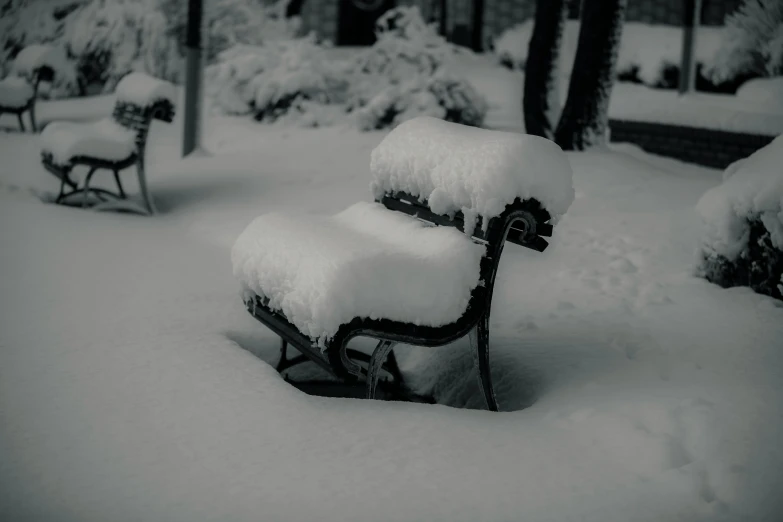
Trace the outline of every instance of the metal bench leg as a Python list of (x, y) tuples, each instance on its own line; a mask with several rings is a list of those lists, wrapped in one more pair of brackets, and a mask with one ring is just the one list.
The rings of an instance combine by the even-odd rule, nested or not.
[(155, 208), (147, 187), (144, 166), (144, 160), (142, 156), (140, 156), (137, 165), (137, 169), (141, 196), (146, 209), (149, 214), (152, 215), (156, 213)]
[(116, 182), (119, 192), (120, 198), (125, 199), (126, 199), (126, 195), (123, 188), (119, 175), (119, 172), (115, 169), (113, 172), (114, 178)]
[(88, 204), (88, 198), (90, 190), (89, 189), (89, 185), (92, 175), (99, 169), (96, 167), (92, 167), (89, 171), (85, 179), (82, 206), (83, 208), (87, 208)]
[(24, 132), (26, 132), (26, 130), (21, 113), (17, 113), (17, 116), (21, 131)]
[(498, 407), (494, 391), (492, 386), (489, 359), (489, 313), (487, 312), (482, 317), (477, 324), (475, 328), (471, 330), (469, 335), (474, 357), (474, 364), (478, 371), (479, 381), (485, 400), (487, 408), (491, 411), (498, 411)]
[(381, 340), (376, 347), (370, 359), (366, 384), (366, 399), (375, 399), (375, 393), (382, 366), (388, 355), (396, 343), (386, 340)]
[(287, 348), (288, 342), (281, 338), (280, 358), (276, 368), (277, 371), (280, 372), (285, 368), (285, 364), (287, 361)]
[(35, 118), (35, 104), (33, 103), (30, 108), (29, 111), (30, 119), (33, 133), (37, 133), (37, 126)]

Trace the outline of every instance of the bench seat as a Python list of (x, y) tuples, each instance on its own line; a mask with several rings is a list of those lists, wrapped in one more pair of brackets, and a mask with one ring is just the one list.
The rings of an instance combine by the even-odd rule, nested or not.
[(129, 159), (136, 154), (135, 132), (118, 124), (109, 117), (95, 122), (84, 123), (66, 122), (54, 122), (46, 126), (41, 134), (41, 150), (43, 154), (50, 155), (54, 164), (59, 165), (69, 165), (75, 158), (84, 157), (90, 157), (102, 159), (111, 162), (120, 162)]
[(245, 289), (266, 298), (271, 309), (281, 311), (289, 321), (322, 349), (341, 327), (355, 318), (384, 319), (434, 327), (456, 322), (465, 312), (473, 290), (479, 283), (480, 265), (487, 248), (453, 227), (432, 227), (411, 216), (390, 210), (378, 203), (360, 202), (333, 216), (266, 214), (254, 220), (238, 239), (232, 251), (234, 273)]

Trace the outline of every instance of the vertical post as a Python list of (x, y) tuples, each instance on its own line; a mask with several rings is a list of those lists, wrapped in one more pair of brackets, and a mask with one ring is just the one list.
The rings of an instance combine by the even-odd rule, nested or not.
[(448, 0), (440, 0), (440, 22), (439, 31), (442, 37), (448, 38), (448, 27), (447, 8)]
[(686, 94), (694, 90), (696, 66), (694, 57), (694, 53), (696, 37), (696, 32), (700, 19), (702, 0), (683, 0), (683, 28), (682, 49), (678, 90), (680, 94)]
[(484, 0), (473, 0), (472, 41), (471, 43), (473, 51), (480, 52), (483, 50), (483, 34), (484, 12)]
[(202, 36), (203, 0), (188, 0), (188, 11), (186, 36), (185, 106), (184, 115), (183, 144), (182, 153), (183, 157), (188, 155), (200, 146), (201, 122), (202, 73)]

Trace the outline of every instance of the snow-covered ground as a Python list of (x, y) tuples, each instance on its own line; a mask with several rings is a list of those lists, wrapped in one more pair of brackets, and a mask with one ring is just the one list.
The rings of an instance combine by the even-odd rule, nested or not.
[[(245, 119), (212, 117), (206, 124), (210, 156), (178, 160), (181, 120), (170, 126), (156, 123), (151, 134), (148, 179), (161, 214), (153, 218), (83, 211), (42, 204), (39, 198), (57, 191), (57, 181), (40, 168), (36, 137), (12, 132), (0, 134), (0, 469), (0, 520), (114, 521), (135, 520), (502, 521), (777, 521), (783, 513), (783, 307), (744, 288), (724, 290), (691, 276), (702, 229), (694, 207), (702, 193), (721, 182), (721, 173), (653, 156), (628, 146), (570, 155), (577, 197), (543, 254), (509, 245), (503, 255), (493, 303), (491, 363), (502, 414), (483, 411), (467, 339), (439, 349), (399, 348), (402, 369), (416, 392), (435, 395), (439, 406), (307, 396), (288, 384), (271, 367), (278, 357), (275, 337), (246, 313), (231, 273), (230, 246), (253, 217), (268, 212), (334, 213), (370, 196), (369, 152), (385, 135), (337, 127), (319, 130), (261, 126)], [(495, 106), (490, 116), (499, 126), (518, 106), (519, 91), (480, 71), (475, 80)], [(76, 115), (105, 116), (111, 100), (42, 104), (41, 120)], [(3, 116), (0, 126), (13, 127), (14, 121)]]

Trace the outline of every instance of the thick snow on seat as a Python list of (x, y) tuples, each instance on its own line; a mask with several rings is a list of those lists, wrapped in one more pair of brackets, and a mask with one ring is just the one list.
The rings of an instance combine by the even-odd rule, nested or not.
[(94, 122), (88, 123), (54, 122), (46, 126), (41, 135), (42, 152), (51, 153), (54, 164), (67, 165), (74, 157), (85, 156), (112, 161), (120, 161), (128, 158), (134, 153), (136, 149), (134, 132), (118, 124), (112, 120), (108, 118)]
[(336, 333), (340, 326), (356, 317), (389, 319), (422, 325), (439, 326), (456, 321), (466, 310), (471, 291), (479, 282), (479, 265), (486, 248), (472, 242), (467, 236), (450, 227), (430, 227), (409, 216), (388, 210), (380, 204), (360, 202), (333, 216), (293, 216), (269, 214), (256, 218), (239, 237), (232, 250), (233, 271), (245, 289), (269, 298), (269, 307), (282, 311), (291, 323), (321, 346)]
[(484, 130), (448, 122), (430, 117), (418, 117), (401, 124), (388, 134), (371, 153), (372, 190), (377, 198), (388, 192), (404, 191), (427, 200), (431, 209), (438, 214), (448, 214), (461, 210), (468, 215), (480, 215), (488, 219), (501, 214), (507, 204), (517, 199), (537, 198), (552, 216), (554, 224), (568, 209), (574, 198), (571, 167), (563, 151), (551, 141), (535, 136), (507, 132)]
[(142, 107), (148, 107), (159, 101), (164, 100), (175, 103), (176, 94), (174, 86), (170, 83), (153, 77), (141, 72), (132, 72), (121, 79), (116, 88), (116, 93), (117, 101), (130, 103)]
[(34, 93), (33, 87), (23, 78), (15, 76), (10, 76), (0, 81), (0, 107), (11, 108), (15, 109), (25, 107), (33, 97)]
[(746, 248), (749, 237), (749, 219), (759, 219), (769, 233), (773, 245), (783, 251), (783, 134), (766, 146), (744, 159), (735, 162), (726, 169), (723, 183), (709, 190), (702, 196), (697, 204), (697, 209), (706, 226), (706, 235), (702, 247), (705, 251), (719, 254), (732, 261)]

